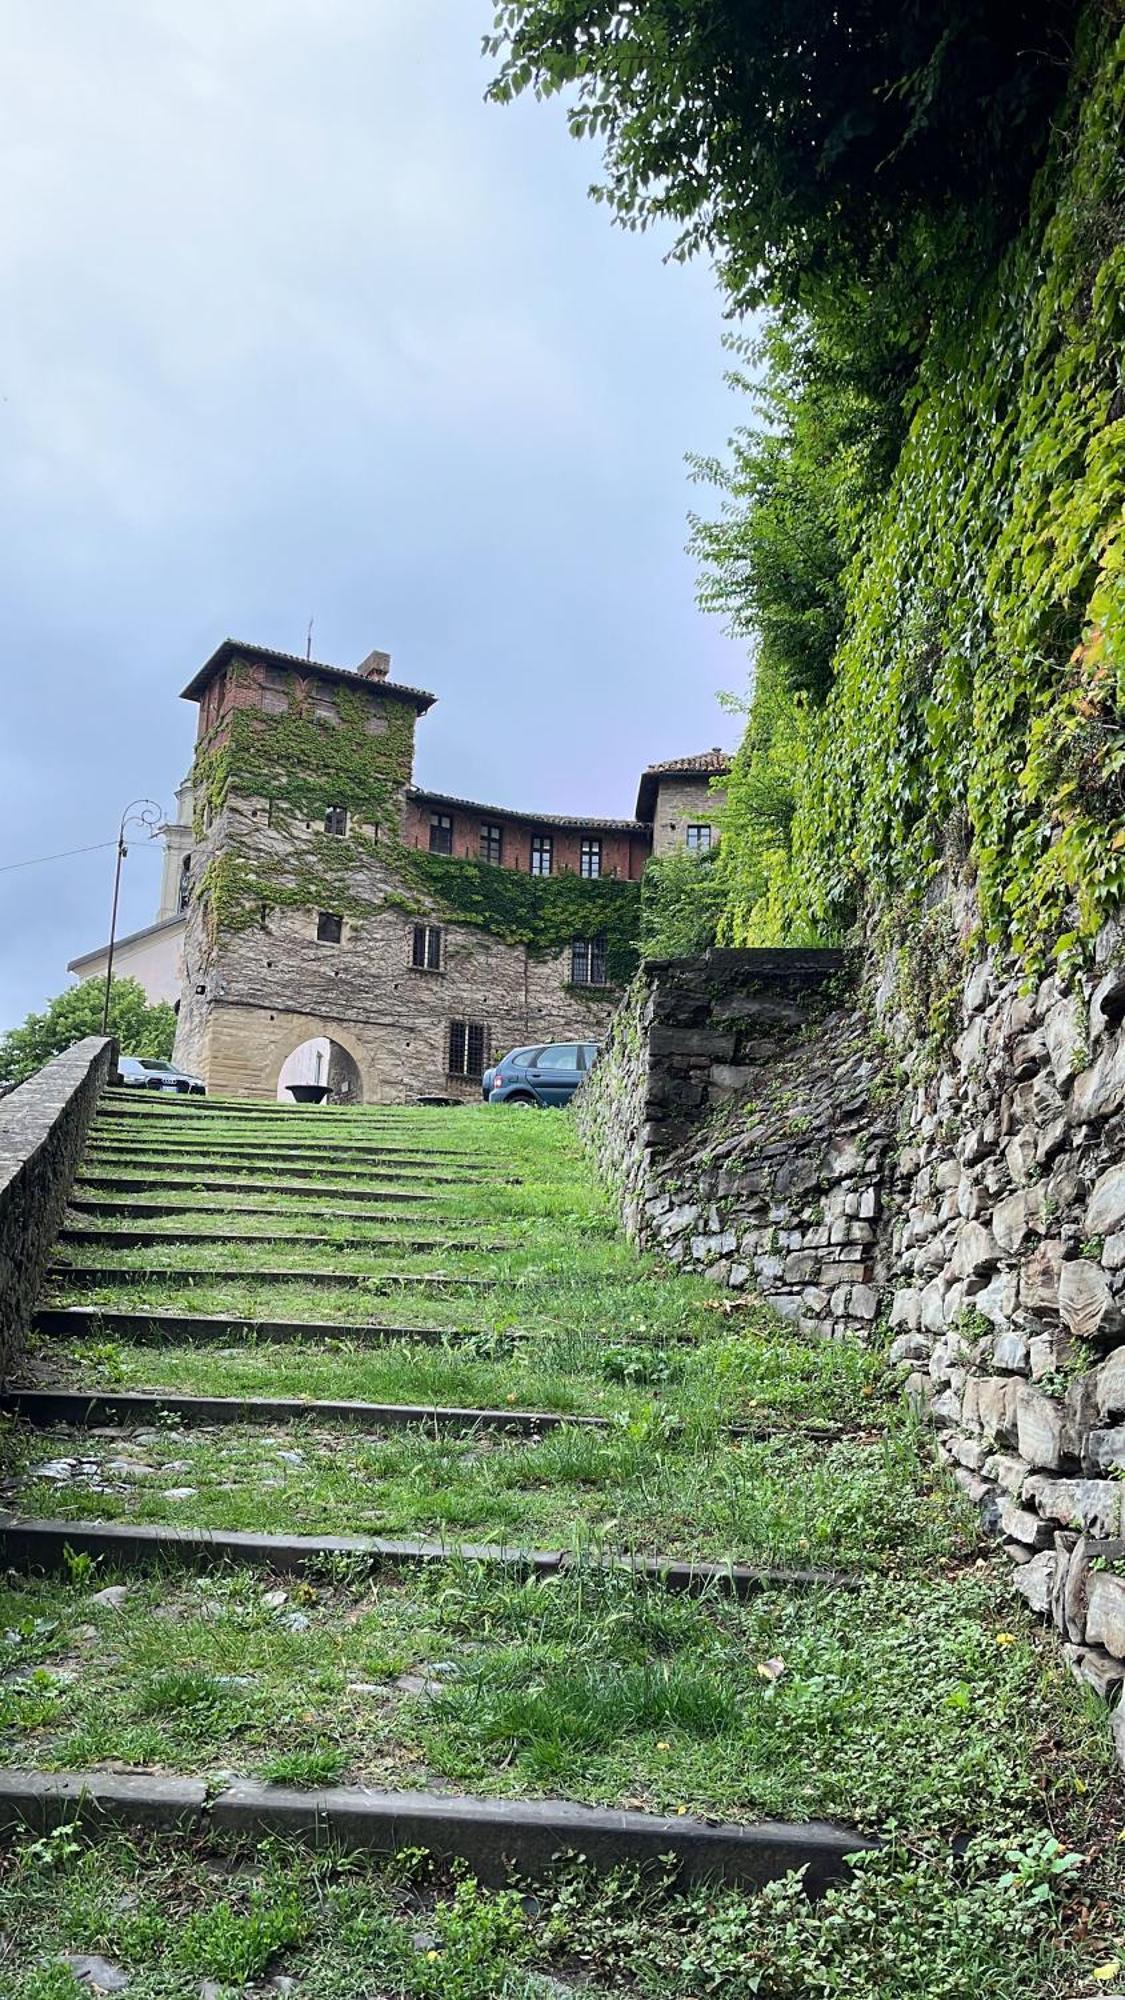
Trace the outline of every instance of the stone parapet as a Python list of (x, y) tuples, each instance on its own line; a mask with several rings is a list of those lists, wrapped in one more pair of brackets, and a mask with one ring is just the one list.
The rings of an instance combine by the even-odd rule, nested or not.
[(111, 1039), (91, 1036), (52, 1060), (0, 1102), (0, 1382), (5, 1380), (29, 1323), (98, 1095), (108, 1080), (115, 1046)]

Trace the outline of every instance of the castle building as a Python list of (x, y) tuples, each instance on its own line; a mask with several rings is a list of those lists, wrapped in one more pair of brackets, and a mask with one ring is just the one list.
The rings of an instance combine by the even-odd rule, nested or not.
[(391, 678), (389, 656), (374, 652), (354, 671), (227, 639), (183, 691), (200, 709), (191, 787), (192, 825), (171, 827), (162, 902), (183, 916), (182, 977), (175, 1059), (220, 1095), (273, 1097), (283, 1070), (292, 1081), (294, 1053), (310, 1045), (327, 1054), (326, 1080), (339, 1101), (391, 1102), (478, 1096), (480, 1074), (491, 1060), (520, 1043), (599, 1039), (637, 959), (640, 879), (653, 849), (709, 845), (718, 799), (708, 785), (728, 767), (722, 751), (650, 768), (642, 777), (636, 817), (619, 820), (522, 812), (429, 791), (414, 785), (414, 732), (436, 697)]

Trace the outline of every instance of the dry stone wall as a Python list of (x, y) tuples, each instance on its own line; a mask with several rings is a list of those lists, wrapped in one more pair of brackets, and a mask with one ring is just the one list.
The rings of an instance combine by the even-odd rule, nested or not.
[[(910, 1091), (896, 1169), (889, 1262), (896, 1281), (889, 1301), (893, 1360), (909, 1365), (908, 1392), (933, 1421), (956, 1475), (1019, 1566), (1016, 1585), (1035, 1608), (1055, 1621), (1076, 1675), (1108, 1697), (1125, 1682), (1125, 947), (1116, 927), (1103, 931), (1092, 971), (1066, 991), (1051, 977), (1029, 992), (986, 959), (973, 966), (962, 993), (961, 1030), (947, 1062)], [(1124, 1711), (1117, 1729), (1125, 1762)]]
[(840, 1337), (869, 1331), (887, 1275), (879, 1232), (897, 1108), (889, 1096), (885, 1066), (866, 1019), (842, 994), (844, 965), (838, 952), (714, 951), (695, 959), (648, 963), (613, 1022), (606, 1055), (576, 1101), (578, 1121), (606, 1176), (620, 1191), (628, 1227), (635, 1239), (733, 1289), (756, 1288), (805, 1331)]
[(42, 1280), (98, 1096), (108, 1080), (115, 1045), (111, 1039), (90, 1036), (48, 1063), (0, 1101), (0, 1385), (18, 1353)]
[[(1104, 930), (1090, 971), (1065, 989), (1052, 977), (1031, 990), (986, 957), (970, 965), (955, 1010), (959, 1031), (941, 1054), (918, 1051), (890, 974), (859, 1003), (841, 993), (839, 961), (809, 953), (720, 953), (645, 967), (617, 1014), (602, 1062), (575, 1102), (579, 1124), (638, 1241), (732, 1289), (755, 1288), (809, 1336), (883, 1338), (913, 1402), (933, 1423), (942, 1453), (1016, 1564), (1015, 1587), (1056, 1626), (1075, 1676), (1111, 1700), (1125, 1685), (1125, 929)], [(1125, 1702), (1115, 1710), (1115, 1738), (1125, 1763)]]

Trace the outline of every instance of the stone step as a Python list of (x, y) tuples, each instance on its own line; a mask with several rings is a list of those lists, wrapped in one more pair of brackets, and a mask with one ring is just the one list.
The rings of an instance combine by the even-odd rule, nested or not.
[(744, 1600), (767, 1591), (857, 1587), (861, 1579), (836, 1571), (768, 1567), (664, 1556), (583, 1557), (570, 1551), (349, 1535), (307, 1536), (61, 1518), (41, 1519), (0, 1512), (0, 1567), (31, 1571), (67, 1568), (72, 1554), (87, 1554), (115, 1569), (171, 1564), (198, 1569), (232, 1564), (257, 1567), (272, 1574), (321, 1574), (342, 1561), (371, 1574), (387, 1568), (477, 1564), (523, 1579), (586, 1570), (612, 1570), (674, 1593), (699, 1596), (714, 1592)]
[[(202, 1196), (181, 1200), (139, 1197), (124, 1200), (72, 1192), (68, 1199), (68, 1210), (78, 1214), (120, 1219), (188, 1218), (211, 1212)], [(316, 1199), (303, 1200), (298, 1206), (285, 1206), (276, 1201), (240, 1198), (237, 1214), (291, 1219), (297, 1214), (323, 1220), (400, 1224), (409, 1219), (391, 1210), (368, 1212), (361, 1196), (357, 1195), (347, 1206), (324, 1206)], [(478, 1229), (478, 1220), (441, 1217), (442, 1230)]]
[[(83, 1339), (111, 1335), (134, 1345), (183, 1343), (264, 1344), (284, 1343), (316, 1345), (339, 1341), (378, 1345), (408, 1342), (427, 1346), (470, 1342), (486, 1337), (482, 1330), (365, 1322), (356, 1323), (250, 1318), (234, 1316), (120, 1309), (104, 1306), (41, 1307), (33, 1315), (33, 1330), (48, 1338)], [(525, 1341), (528, 1335), (512, 1330), (504, 1340)]]
[(848, 1874), (849, 1857), (881, 1843), (852, 1829), (819, 1821), (724, 1824), (682, 1814), (666, 1817), (630, 1809), (585, 1806), (559, 1800), (498, 1799), (462, 1794), (335, 1787), (304, 1789), (238, 1779), (209, 1797), (206, 1781), (145, 1773), (110, 1773), (102, 1770), (46, 1772), (0, 1769), (0, 1831), (43, 1834), (78, 1823), (87, 1834), (140, 1828), (190, 1837), (195, 1850), (211, 1831), (256, 1842), (270, 1836), (379, 1854), (421, 1849), (444, 1861), (461, 1861), (482, 1884), (504, 1886), (514, 1874), (529, 1882), (553, 1874), (560, 1860), (576, 1855), (602, 1873), (622, 1865), (664, 1867), (682, 1883), (716, 1881), (757, 1887), (800, 1869), (805, 1890), (812, 1895)]
[(74, 1187), (81, 1192), (103, 1188), (132, 1192), (159, 1190), (190, 1192), (273, 1193), (288, 1193), (307, 1197), (314, 1192), (318, 1196), (340, 1194), (358, 1202), (387, 1202), (401, 1205), (434, 1202), (438, 1198), (427, 1190), (431, 1187), (450, 1183), (428, 1177), (426, 1189), (403, 1186), (371, 1187), (365, 1179), (340, 1186), (318, 1182), (312, 1191), (307, 1184), (308, 1177), (286, 1181), (247, 1174), (234, 1179), (214, 1179), (209, 1175), (197, 1177), (154, 1174), (101, 1174), (88, 1168), (82, 1168)]
[(421, 1427), (436, 1431), (492, 1430), (532, 1436), (561, 1427), (609, 1429), (611, 1421), (605, 1417), (515, 1409), (478, 1409), (422, 1405), (375, 1404), (352, 1401), (316, 1401), (251, 1397), (221, 1397), (160, 1391), (80, 1390), (69, 1388), (14, 1388), (0, 1393), (0, 1410), (35, 1426), (151, 1425), (171, 1416), (186, 1426), (232, 1423), (340, 1423), (368, 1430)]
[(301, 1282), (308, 1285), (345, 1287), (359, 1280), (370, 1290), (397, 1286), (486, 1289), (494, 1287), (495, 1279), (440, 1274), (287, 1268), (214, 1267), (182, 1267), (154, 1264), (129, 1266), (53, 1263), (46, 1272), (47, 1283), (89, 1286), (147, 1284), (154, 1281), (178, 1285), (217, 1285), (233, 1282), (260, 1284)]
[(245, 1139), (219, 1135), (141, 1136), (105, 1134), (95, 1125), (91, 1127), (87, 1143), (90, 1150), (142, 1150), (163, 1155), (199, 1155), (296, 1156), (329, 1159), (344, 1157), (360, 1160), (390, 1158), (406, 1163), (426, 1165), (432, 1160), (475, 1168), (480, 1162), (476, 1155), (462, 1149), (434, 1149), (418, 1146), (392, 1146), (372, 1140), (323, 1141), (291, 1135), (283, 1138), (258, 1135)]
[(372, 1160), (364, 1163), (311, 1161), (305, 1156), (279, 1158), (274, 1164), (255, 1152), (229, 1158), (202, 1156), (189, 1152), (176, 1156), (135, 1153), (113, 1154), (87, 1151), (79, 1169), (85, 1178), (89, 1168), (116, 1175), (143, 1172), (151, 1175), (192, 1172), (198, 1178), (208, 1178), (217, 1171), (229, 1177), (242, 1172), (258, 1178), (281, 1175), (307, 1179), (325, 1176), (330, 1169), (332, 1178), (341, 1182), (356, 1181), (365, 1186), (375, 1179), (426, 1187), (449, 1187), (502, 1186), (519, 1184), (517, 1180), (474, 1172), (430, 1173), (418, 1164), (390, 1165), (384, 1160)]
[(182, 1243), (297, 1245), (342, 1251), (395, 1249), (404, 1254), (441, 1253), (462, 1254), (506, 1248), (500, 1238), (476, 1238), (470, 1241), (431, 1237), (410, 1238), (389, 1234), (346, 1237), (325, 1233), (299, 1232), (272, 1227), (256, 1231), (212, 1230), (184, 1227), (166, 1230), (81, 1227), (68, 1225), (58, 1234), (58, 1243), (118, 1249), (142, 1248)]

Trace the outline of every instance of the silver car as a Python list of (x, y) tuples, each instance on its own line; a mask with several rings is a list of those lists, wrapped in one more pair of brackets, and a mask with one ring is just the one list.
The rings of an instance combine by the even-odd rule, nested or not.
[(206, 1094), (203, 1080), (179, 1069), (171, 1063), (162, 1059), (121, 1056), (118, 1061), (118, 1081), (125, 1085), (178, 1094)]

